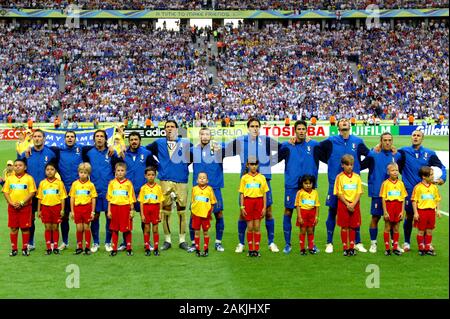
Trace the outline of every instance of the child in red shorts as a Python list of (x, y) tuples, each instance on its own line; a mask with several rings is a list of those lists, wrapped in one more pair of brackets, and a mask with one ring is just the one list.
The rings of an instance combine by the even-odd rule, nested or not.
[(431, 249), (432, 235), (432, 231), (435, 227), (436, 217), (440, 218), (441, 216), (439, 207), (439, 203), (441, 199), (437, 186), (433, 183), (434, 177), (434, 173), (431, 167), (423, 166), (419, 171), (419, 175), (422, 179), (422, 182), (416, 185), (414, 189), (411, 197), (414, 214), (414, 227), (418, 228), (417, 240), (419, 248), (419, 255), (423, 256), (425, 255), (436, 256), (435, 251)]
[[(192, 227), (195, 231), (195, 235), (194, 239), (196, 250), (196, 256), (198, 257), (202, 256), (207, 257), (209, 253), (208, 247), (209, 243), (209, 238), (208, 231), (210, 227), (211, 212), (213, 211), (214, 205), (217, 201), (212, 188), (208, 184), (208, 178), (206, 173), (200, 172), (197, 179), (197, 185), (192, 190), (191, 208), (192, 216)], [(204, 243), (204, 251), (202, 255), (200, 252), (200, 229), (203, 229)]]
[(9, 255), (12, 257), (17, 255), (18, 232), (20, 227), (22, 234), (22, 256), (29, 256), (29, 252), (27, 246), (29, 239), (29, 229), (31, 226), (32, 211), (31, 204), (31, 198), (35, 195), (36, 191), (35, 181), (31, 175), (25, 173), (27, 167), (25, 159), (17, 159), (14, 163), (14, 174), (6, 178), (3, 190), (4, 196), (8, 204), (8, 226), (10, 229), (10, 237), (12, 249)]
[(300, 181), (301, 188), (297, 193), (295, 203), (297, 210), (298, 216), (296, 225), (300, 227), (300, 233), (299, 237), (300, 243), (300, 251), (301, 255), (306, 255), (305, 244), (306, 234), (308, 238), (308, 249), (311, 254), (316, 254), (317, 250), (314, 247), (314, 227), (317, 225), (319, 216), (318, 209), (320, 205), (318, 193), (316, 189), (314, 189), (315, 177), (311, 175), (303, 175)]
[(45, 226), (45, 231), (46, 251), (46, 255), (51, 255), (53, 250), (53, 254), (59, 254), (58, 244), (59, 240), (59, 224), (61, 223), (61, 219), (64, 215), (65, 198), (67, 198), (67, 194), (63, 182), (59, 179), (55, 177), (56, 173), (56, 169), (54, 164), (48, 163), (45, 168), (46, 179), (42, 180), (39, 185), (36, 197), (38, 200), (38, 206), (37, 210), (38, 214)]
[(248, 173), (242, 176), (239, 191), (240, 192), (241, 214), (247, 222), (247, 237), (249, 248), (248, 257), (259, 257), (260, 255), (259, 249), (261, 236), (260, 229), (260, 222), (266, 212), (266, 202), (267, 198), (266, 194), (269, 190), (269, 188), (265, 177), (258, 172), (259, 161), (255, 158), (249, 157), (246, 164)]
[(356, 228), (361, 225), (360, 203), (360, 199), (362, 192), (362, 188), (361, 179), (359, 175), (353, 172), (354, 160), (353, 155), (347, 154), (341, 157), (341, 165), (344, 171), (336, 177), (334, 188), (334, 195), (338, 196), (337, 219), (337, 223), (341, 228), (341, 237), (343, 244), (344, 256), (352, 256), (356, 255), (354, 247), (356, 234)]
[(145, 169), (145, 178), (147, 179), (147, 183), (142, 186), (138, 198), (140, 205), (141, 218), (144, 225), (144, 247), (146, 256), (151, 256), (150, 243), (150, 224), (152, 224), (154, 251), (154, 256), (159, 256), (159, 249), (158, 251), (159, 239), (158, 224), (161, 222), (162, 216), (161, 210), (164, 197), (161, 186), (156, 183), (155, 182), (157, 171), (155, 167), (149, 167)]
[(384, 181), (381, 187), (379, 196), (382, 198), (382, 204), (385, 222), (384, 235), (385, 249), (385, 255), (387, 256), (391, 255), (390, 246), (390, 236), (391, 228), (393, 231), (393, 253), (399, 256), (403, 253), (398, 249), (399, 235), (399, 223), (403, 218), (404, 204), (403, 206), (404, 198), (408, 196), (403, 182), (398, 179), (399, 173), (398, 165), (395, 163), (390, 163), (387, 167), (387, 171), (389, 175), (388, 179)]
[(91, 236), (90, 223), (93, 219), (95, 215), (94, 209), (96, 204), (96, 199), (98, 195), (94, 184), (89, 179), (92, 169), (90, 163), (80, 163), (78, 169), (79, 179), (73, 182), (71, 188), (70, 193), (71, 217), (74, 221), (76, 225), (76, 231), (77, 247), (74, 254), (81, 254), (83, 251), (83, 236), (84, 234), (86, 245), (84, 251), (85, 256), (91, 254), (90, 246), (91, 242)]
[(129, 180), (125, 178), (127, 165), (121, 162), (116, 164), (115, 169), (115, 179), (109, 182), (107, 195), (108, 205), (108, 210), (107, 217), (111, 220), (110, 225), (110, 229), (112, 233), (112, 249), (110, 256), (117, 256), (118, 233), (119, 231), (124, 233), (126, 244), (127, 256), (131, 256), (133, 255), (131, 243), (132, 239), (132, 235), (131, 232), (133, 227), (134, 204), (136, 201), (133, 185)]

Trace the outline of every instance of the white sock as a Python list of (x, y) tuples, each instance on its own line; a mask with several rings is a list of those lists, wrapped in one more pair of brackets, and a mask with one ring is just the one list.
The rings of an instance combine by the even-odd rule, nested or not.
[(165, 235), (165, 242), (171, 243), (171, 236), (169, 235)]

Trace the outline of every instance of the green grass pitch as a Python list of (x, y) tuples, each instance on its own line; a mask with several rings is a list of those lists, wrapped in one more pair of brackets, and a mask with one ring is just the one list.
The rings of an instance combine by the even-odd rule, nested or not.
[[(316, 235), (316, 242), (321, 252), (317, 255), (300, 256), (298, 252), (298, 229), (294, 225), (292, 237), (293, 250), (290, 255), (270, 253), (267, 248), (267, 233), (262, 223), (262, 257), (257, 259), (233, 252), (237, 241), (237, 227), (238, 209), (236, 200), (239, 178), (238, 174), (227, 174), (225, 178), (224, 200), (225, 232), (223, 242), (226, 252), (220, 253), (214, 251), (213, 246), (215, 235), (214, 220), (210, 232), (212, 245), (209, 258), (198, 258), (175, 247), (157, 257), (145, 257), (139, 219), (135, 218), (135, 226), (133, 234), (134, 257), (127, 257), (124, 252), (113, 258), (108, 256), (101, 244), (99, 252), (90, 256), (73, 255), (75, 240), (74, 224), (71, 223), (70, 248), (60, 255), (44, 256), (43, 224), (38, 219), (36, 223), (36, 250), (27, 258), (20, 256), (9, 258), (10, 244), (5, 201), (2, 195), (0, 201), (0, 288), (0, 298), (160, 298), (169, 299), (204, 298), (282, 298), (287, 299), (310, 298), (448, 298), (449, 273), (448, 244), (449, 227), (448, 216), (443, 216), (438, 222), (432, 241), (439, 256), (433, 257), (418, 257), (415, 239), (416, 230), (413, 231), (412, 252), (399, 256), (383, 256), (382, 229), (384, 222), (380, 222), (378, 242), (379, 250), (377, 254), (360, 253), (354, 258), (343, 258), (338, 227), (334, 234), (335, 253), (329, 255), (324, 252), (326, 237), (325, 221), (327, 216), (327, 209), (324, 203), (327, 187), (326, 174), (321, 174), (319, 180), (319, 191), (322, 205)], [(283, 175), (274, 175), (272, 183), (274, 201), (273, 210), (276, 230), (275, 241), (282, 250), (284, 243), (282, 227), (283, 203)], [(362, 199), (362, 222), (361, 233), (363, 242), (368, 249), (370, 241), (368, 230), (370, 218), (369, 199), (366, 194)], [(425, 137), (424, 146), (439, 150), (448, 151), (448, 137)], [(5, 165), (7, 160), (15, 158), (13, 142), (0, 142), (0, 164)], [(65, 282), (70, 274), (70, 265), (78, 265), (80, 272), (80, 288), (68, 289)], [(374, 264), (379, 270), (379, 288), (367, 288), (366, 281)], [(448, 182), (440, 190), (442, 197), (441, 209), (448, 213)], [(172, 215), (172, 243), (178, 242), (176, 213)], [(409, 145), (410, 137), (395, 137), (396, 146)], [(104, 240), (105, 216), (101, 216), (101, 240)], [(379, 138), (365, 138), (367, 145), (371, 148)], [(363, 181), (367, 182), (367, 174), (363, 174)], [(400, 241), (404, 242), (402, 228)]]

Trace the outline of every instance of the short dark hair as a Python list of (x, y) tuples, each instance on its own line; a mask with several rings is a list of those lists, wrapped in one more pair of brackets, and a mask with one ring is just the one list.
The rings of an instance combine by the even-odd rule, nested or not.
[(304, 120), (297, 120), (294, 125), (295, 130), (296, 129), (298, 125), (304, 125), (307, 129), (307, 122)]
[(156, 175), (157, 170), (154, 166), (150, 166), (146, 168), (144, 172), (145, 176), (149, 171), (151, 171), (155, 172)]
[(57, 170), (56, 164), (54, 162), (50, 162), (45, 165), (45, 169), (50, 166), (56, 169), (54, 170)]
[(141, 140), (141, 137), (139, 133), (135, 131), (134, 131), (130, 133), (128, 137), (129, 140), (132, 136), (136, 136), (140, 139), (138, 140)]
[(45, 135), (46, 136), (44, 131), (43, 130), (38, 128), (39, 129), (33, 130), (35, 131), (31, 134), (34, 135), (34, 133), (38, 132), (39, 133), (40, 132), (43, 136), (45, 139)]
[(350, 154), (346, 154), (341, 157), (341, 164), (350, 165), (348, 164), (353, 163), (355, 162), (354, 157)]
[(22, 162), (26, 167), (27, 165), (27, 159), (25, 158), (18, 158), (16, 159), (15, 159), (14, 163), (17, 162)]
[(94, 137), (95, 139), (95, 135), (98, 133), (103, 133), (103, 134), (105, 138), (106, 141), (108, 138), (106, 131), (102, 129), (99, 129), (94, 132)]
[(178, 128), (178, 123), (174, 120), (168, 120), (165, 122), (164, 129), (165, 129), (167, 124), (170, 123), (176, 124), (175, 125), (175, 127)]
[(316, 182), (316, 177), (314, 175), (306, 174), (299, 178), (299, 189), (302, 189), (303, 187), (303, 183), (308, 181), (312, 183), (313, 187), (313, 189), (315, 188), (314, 186)]
[(74, 135), (76, 139), (76, 135), (75, 131), (71, 130), (69, 130), (65, 132), (65, 137), (67, 137), (67, 134), (71, 133), (74, 134)]
[(261, 124), (260, 120), (255, 117), (250, 117), (247, 122), (247, 128), (251, 127), (250, 126), (250, 123), (255, 121), (258, 122), (258, 123), (261, 128)]
[(431, 175), (431, 171), (432, 171), (431, 167), (427, 166), (422, 166), (419, 171), (419, 173), (418, 173), (420, 178), (427, 177), (429, 177)]

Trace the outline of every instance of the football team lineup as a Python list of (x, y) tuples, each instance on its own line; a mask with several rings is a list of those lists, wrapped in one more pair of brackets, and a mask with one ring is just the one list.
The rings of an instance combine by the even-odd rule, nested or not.
[[(16, 176), (23, 177), (25, 166), (31, 177), (39, 170), (43, 182), (35, 183), (40, 210), (35, 208), (36, 230), (35, 242), (26, 237), (26, 230), (17, 219), (16, 229), (25, 230), (21, 247), (14, 240), (19, 239), (10, 234), (12, 249), (9, 255), (39, 256), (61, 254), (61, 258), (78, 261), (76, 254), (116, 256), (122, 250), (129, 256), (164, 256), (180, 258), (180, 251), (173, 246), (192, 253), (187, 255), (234, 258), (241, 255), (260, 256), (271, 261), (278, 255), (285, 256), (313, 254), (320, 258), (331, 256), (360, 256), (364, 260), (383, 255), (398, 255), (407, 260), (416, 255), (447, 256), (447, 245), (431, 231), (436, 227), (439, 235), (449, 223), (440, 221), (438, 212), (448, 213), (448, 187), (445, 183), (449, 152), (439, 147), (435, 153), (426, 143), (435, 139), (416, 130), (408, 139), (387, 134), (374, 138), (365, 146), (365, 140), (348, 133), (349, 123), (345, 121), (338, 122), (339, 135), (318, 141), (306, 137), (307, 123), (295, 122), (296, 138), (277, 145), (277, 163), (265, 160), (263, 153), (273, 150), (272, 139), (259, 134), (260, 122), (253, 120), (248, 122), (248, 134), (220, 147), (219, 143), (210, 144), (211, 136), (207, 129), (200, 129), (198, 144), (177, 137), (177, 123), (166, 122), (167, 136), (145, 145), (139, 134), (130, 134), (117, 151), (121, 156), (108, 156), (107, 138), (100, 129), (94, 136), (95, 146), (84, 148), (76, 143), (76, 134), (66, 133), (65, 146), (77, 146), (83, 149), (77, 164), (71, 147), (49, 148), (55, 152), (55, 166), (34, 162), (33, 157), (44, 149), (45, 134), (36, 129), (32, 136), (35, 152), (25, 156), (26, 162), (14, 161), (13, 168)], [(419, 193), (416, 207), (393, 206), (389, 203), (409, 201), (417, 184), (436, 188), (432, 195)], [(385, 194), (389, 197), (384, 204), (380, 194), (381, 186), (386, 179), (402, 185), (404, 189), (389, 188)], [(17, 195), (19, 182), (8, 182), (2, 192)], [(17, 200), (21, 209), (34, 210), (28, 198)], [(91, 198), (84, 187), (89, 179), (97, 195)], [(61, 173), (60, 193), (53, 186), (56, 172)], [(64, 180), (68, 178), (83, 184), (79, 189)], [(64, 205), (64, 196), (71, 195), (75, 202)], [(341, 228), (338, 241), (333, 234), (336, 225)], [(91, 162), (91, 167), (78, 167), (83, 162)], [(174, 148), (167, 147), (172, 138), (176, 143)], [(434, 167), (422, 172), (422, 166)], [(99, 243), (105, 243), (105, 255)], [(241, 178), (233, 172), (243, 173), (248, 170)], [(411, 228), (405, 227), (409, 216)], [(70, 231), (63, 226), (65, 218)], [(187, 185), (195, 180), (193, 189)], [(209, 245), (209, 236), (215, 244)], [(367, 170), (370, 178), (365, 182)], [(434, 216), (428, 212), (434, 208)], [(108, 228), (100, 230), (100, 224)], [(3, 238), (2, 252), (6, 244)], [(172, 241), (177, 234), (178, 242)], [(376, 196), (380, 202), (373, 203)]]

